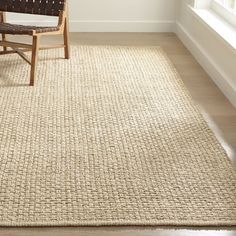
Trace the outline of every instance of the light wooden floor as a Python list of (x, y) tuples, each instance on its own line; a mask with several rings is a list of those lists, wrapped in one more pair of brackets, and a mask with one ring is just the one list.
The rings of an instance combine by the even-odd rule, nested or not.
[[(209, 77), (175, 35), (171, 33), (160, 34), (152, 33), (75, 33), (71, 34), (71, 45), (120, 45), (143, 46), (161, 46), (165, 51), (177, 69), (181, 77), (196, 103), (198, 103), (209, 125), (213, 130), (220, 141), (227, 151), (229, 156), (232, 161), (236, 166), (236, 110), (228, 101)], [(236, 227), (228, 228), (183, 228), (179, 228), (161, 227), (157, 228), (153, 227), (102, 227), (98, 228), (94, 227), (73, 227), (67, 228), (63, 227), (61, 228), (0, 228), (0, 236), (11, 236), (109, 236), (196, 236), (236, 236)], [(55, 42), (55, 38), (50, 38), (45, 40), (46, 43)]]

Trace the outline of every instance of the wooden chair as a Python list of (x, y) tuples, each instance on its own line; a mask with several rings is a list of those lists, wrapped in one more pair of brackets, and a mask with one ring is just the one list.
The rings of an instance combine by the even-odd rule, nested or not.
[[(33, 87), (36, 76), (36, 71), (38, 55), (38, 51), (40, 50), (56, 48), (64, 48), (65, 58), (69, 59), (70, 55), (69, 44), (68, 21), (67, 10), (67, 4), (66, 0), (4, 0), (0, 0), (0, 34), (2, 35), (2, 39), (0, 42), (0, 46), (3, 46), (3, 51), (0, 51), (0, 55), (12, 53), (16, 53), (28, 63), (31, 65), (30, 84)], [(6, 23), (5, 12), (11, 12), (20, 13), (33, 14), (58, 17), (58, 25), (54, 27), (25, 26), (21, 25)], [(46, 35), (63, 35), (64, 40), (63, 44), (51, 46), (52, 45), (47, 45), (40, 47), (40, 37)], [(27, 35), (32, 36), (32, 44), (26, 44), (7, 41), (6, 36), (7, 34), (12, 35)], [(32, 51), (31, 61), (27, 56), (23, 53), (28, 51)], [(9, 47), (12, 50), (8, 50)]]

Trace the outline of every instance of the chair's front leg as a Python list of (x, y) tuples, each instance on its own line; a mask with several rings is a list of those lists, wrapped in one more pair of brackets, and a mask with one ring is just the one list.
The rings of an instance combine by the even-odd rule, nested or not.
[(34, 86), (34, 84), (36, 76), (37, 66), (38, 56), (39, 48), (40, 36), (33, 36), (32, 52), (31, 67), (30, 82), (30, 86)]
[(65, 22), (63, 35), (64, 39), (64, 45), (65, 59), (69, 59), (70, 57), (70, 53), (69, 38), (69, 31), (68, 18), (65, 18)]
[[(4, 34), (2, 34), (2, 41), (6, 41), (6, 35)], [(7, 47), (3, 46), (3, 51), (7, 51)]]

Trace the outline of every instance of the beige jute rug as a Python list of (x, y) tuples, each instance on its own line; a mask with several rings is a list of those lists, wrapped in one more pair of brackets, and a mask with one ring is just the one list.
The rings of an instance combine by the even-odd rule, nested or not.
[(218, 226), (236, 225), (236, 171), (216, 138), (208, 127), (197, 107), (193, 102), (176, 71), (161, 48), (147, 48), (98, 46), (82, 46), (72, 48), (72, 60), (62, 60), (63, 50), (45, 51), (40, 53), (38, 77), (35, 87), (29, 87), (29, 68), (18, 56), (10, 55), (0, 57), (0, 217), (0, 226), (46, 226), (131, 225)]

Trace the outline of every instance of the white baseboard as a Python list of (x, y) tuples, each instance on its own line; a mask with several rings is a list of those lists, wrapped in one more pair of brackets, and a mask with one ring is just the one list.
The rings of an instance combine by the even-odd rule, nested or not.
[(208, 55), (206, 51), (189, 33), (183, 26), (180, 22), (176, 22), (176, 34), (196, 59), (198, 62), (204, 69), (209, 75), (224, 94), (235, 107), (236, 107), (236, 87), (231, 81), (228, 77), (217, 65), (210, 55)]
[[(70, 21), (70, 31), (73, 32), (174, 32), (175, 26), (175, 21), (72, 21), (74, 20)], [(15, 22), (11, 21), (11, 22), (19, 24), (48, 26), (52, 25), (56, 26), (56, 22), (48, 21), (19, 21)]]

